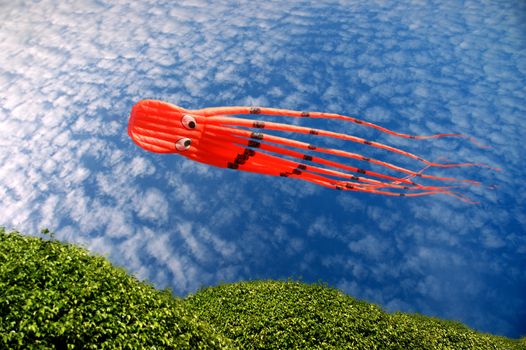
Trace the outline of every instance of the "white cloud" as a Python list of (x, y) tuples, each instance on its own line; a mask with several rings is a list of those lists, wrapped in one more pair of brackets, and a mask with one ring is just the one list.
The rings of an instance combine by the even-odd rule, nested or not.
[(168, 218), (168, 207), (169, 205), (167, 200), (163, 193), (159, 190), (154, 188), (149, 188), (136, 199), (136, 203), (137, 213), (142, 219), (146, 219), (159, 222), (166, 222)]
[(307, 234), (310, 236), (320, 236), (330, 238), (334, 238), (339, 234), (335, 227), (335, 222), (330, 218), (323, 216), (317, 216), (314, 222), (310, 224), (309, 228), (307, 230)]
[(385, 254), (388, 249), (387, 243), (371, 235), (368, 235), (359, 240), (355, 241), (349, 243), (349, 249), (353, 252), (362, 254), (362, 255), (375, 260), (379, 260), (384, 257)]

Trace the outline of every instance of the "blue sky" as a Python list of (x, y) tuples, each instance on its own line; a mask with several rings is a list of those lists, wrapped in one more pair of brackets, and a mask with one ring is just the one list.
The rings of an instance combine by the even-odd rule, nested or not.
[[(80, 1), (69, 3), (46, 1), (0, 3), (0, 224), (34, 235), (44, 226), (54, 231), (60, 240), (78, 243), (162, 288), (167, 287), (182, 297), (204, 286), (226, 281), (297, 278), (309, 282), (323, 281), (356, 297), (378, 304), (390, 311), (399, 310), (458, 320), (482, 331), (515, 337), (526, 335), (526, 175), (525, 128), (526, 96), (526, 5), (519, 1), (398, 1), (322, 1), (313, 5), (306, 1), (244, 1), (120, 2)], [(149, 154), (134, 145), (125, 132), (131, 105), (143, 98), (161, 99), (191, 109), (215, 106), (256, 105), (354, 115), (397, 131), (418, 134), (457, 132), (472, 136), (492, 148), (480, 148), (466, 140), (444, 139), (429, 141), (402, 140), (354, 125), (321, 120), (300, 121), (302, 125), (345, 132), (402, 147), (429, 159), (484, 162), (503, 171), (468, 168), (432, 172), (482, 181), (483, 186), (465, 189), (464, 193), (482, 204), (470, 205), (446, 196), (418, 198), (391, 198), (361, 193), (334, 191), (296, 180), (231, 171), (198, 164), (177, 156)], [(353, 152), (356, 144), (340, 142), (334, 145)], [(388, 154), (369, 151), (370, 155), (392, 159)]]

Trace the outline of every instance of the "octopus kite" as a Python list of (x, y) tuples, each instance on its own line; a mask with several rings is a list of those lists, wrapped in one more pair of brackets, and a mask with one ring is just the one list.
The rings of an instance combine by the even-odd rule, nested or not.
[[(281, 123), (232, 117), (232, 115), (262, 115), (286, 117), (335, 119), (374, 129), (393, 136), (410, 139), (430, 139), (446, 137), (466, 137), (460, 134), (438, 134), (426, 136), (410, 135), (396, 132), (375, 124), (353, 117), (330, 113), (310, 112), (258, 107), (218, 107), (189, 110), (162, 101), (152, 100), (142, 100), (132, 107), (128, 128), (128, 133), (135, 143), (146, 150), (157, 153), (176, 153), (195, 161), (215, 166), (275, 176), (295, 178), (333, 189), (365, 192), (391, 196), (422, 196), (440, 194), (450, 195), (469, 202), (467, 198), (453, 191), (456, 187), (467, 184), (478, 185), (476, 181), (424, 174), (424, 170), (431, 168), (448, 168), (486, 165), (475, 163), (464, 163), (448, 164), (433, 162), (407, 151), (378, 142), (347, 134)], [(275, 135), (276, 131), (309, 135), (314, 138), (325, 137), (344, 140), (393, 153), (420, 164), (421, 169), (415, 170), (353, 152), (327, 147)], [(366, 169), (365, 163), (376, 166), (381, 170), (375, 171)], [(436, 183), (432, 185), (422, 183), (423, 180)], [(334, 155), (343, 161), (331, 160)], [(272, 134), (261, 130), (271, 130)], [(350, 164), (350, 160), (359, 164)]]

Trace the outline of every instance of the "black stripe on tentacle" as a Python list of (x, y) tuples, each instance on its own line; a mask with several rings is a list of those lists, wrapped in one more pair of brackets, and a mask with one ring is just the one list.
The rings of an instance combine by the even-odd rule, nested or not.
[(262, 133), (254, 132), (252, 132), (250, 136), (251, 138), (259, 140), (263, 140), (264, 136)]
[(249, 148), (245, 148), (243, 153), (241, 153), (237, 154), (233, 161), (234, 162), (229, 162), (227, 163), (227, 167), (231, 169), (238, 169), (240, 164), (241, 165), (245, 164), (247, 160), (251, 157), (253, 157), (256, 153), (255, 151)]

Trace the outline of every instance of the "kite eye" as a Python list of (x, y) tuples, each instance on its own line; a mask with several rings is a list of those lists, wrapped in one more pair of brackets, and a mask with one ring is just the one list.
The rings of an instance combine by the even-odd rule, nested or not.
[(196, 123), (195, 118), (189, 115), (184, 115), (182, 119), (182, 124), (188, 129), (193, 129), (196, 127)]
[(176, 143), (176, 149), (180, 151), (184, 151), (189, 149), (191, 144), (191, 140), (188, 138), (180, 138)]

